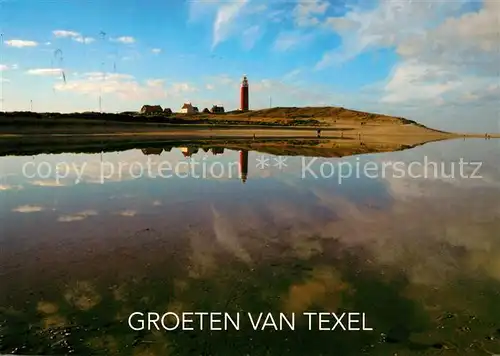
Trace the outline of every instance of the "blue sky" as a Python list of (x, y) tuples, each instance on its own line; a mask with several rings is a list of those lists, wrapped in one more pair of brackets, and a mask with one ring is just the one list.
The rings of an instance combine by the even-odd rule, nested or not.
[(200, 107), (222, 104), (228, 109), (238, 108), (239, 83), (243, 74), (249, 75), (252, 108), (268, 108), (270, 95), (274, 106), (309, 106), (332, 105), (404, 116), (442, 129), (474, 131), (500, 131), (499, 105), (500, 91), (499, 85), (500, 41), (498, 19), (500, 8), (498, 1), (448, 0), (422, 1), (355, 1), (311, 0), (305, 1), (257, 0), (225, 1), (148, 1), (147, 5), (136, 0), (69, 1), (0, 0), (0, 30), (3, 35), (0, 57), (3, 105), (4, 110), (29, 110), (31, 100), (35, 111), (98, 111), (100, 95), (103, 110), (113, 112), (139, 109), (142, 104), (159, 104), (177, 111), (184, 101), (190, 101)]

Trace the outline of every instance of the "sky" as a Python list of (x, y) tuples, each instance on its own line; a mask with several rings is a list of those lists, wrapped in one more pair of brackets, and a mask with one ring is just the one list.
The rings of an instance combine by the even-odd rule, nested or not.
[(137, 111), (143, 104), (160, 105), (178, 111), (186, 100), (201, 108), (222, 105), (228, 110), (238, 109), (240, 82), (243, 75), (248, 75), (250, 86), (250, 109), (259, 109), (274, 106), (336, 106), (405, 117), (439, 129), (474, 132), (500, 132), (500, 0), (296, 0), (224, 0), (152, 0), (141, 2), (136, 0), (64, 1), (0, 0), (0, 30), (2, 37), (0, 52), (1, 110), (10, 111), (30, 110), (42, 112), (99, 111), (100, 106), (106, 112)]

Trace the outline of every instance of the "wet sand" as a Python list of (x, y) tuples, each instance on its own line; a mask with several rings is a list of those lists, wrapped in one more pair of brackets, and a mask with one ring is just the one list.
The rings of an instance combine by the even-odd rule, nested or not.
[[(321, 128), (320, 138), (317, 134), (318, 127), (271, 127), (224, 125), (219, 126), (201, 125), (123, 125), (114, 123), (90, 128), (82, 126), (65, 127), (32, 127), (26, 130), (3, 127), (0, 131), (0, 155), (15, 154), (31, 154), (39, 152), (56, 152), (81, 150), (129, 145), (163, 144), (170, 145), (191, 140), (202, 141), (213, 144), (234, 144), (230, 141), (248, 141), (233, 147), (242, 147), (269, 152), (309, 155), (307, 153), (327, 157), (336, 157), (354, 154), (396, 151), (436, 141), (465, 138), (484, 138), (484, 135), (476, 134), (450, 133), (434, 130), (415, 124), (376, 123), (367, 125), (342, 124)], [(500, 138), (500, 134), (494, 134), (490, 138)]]

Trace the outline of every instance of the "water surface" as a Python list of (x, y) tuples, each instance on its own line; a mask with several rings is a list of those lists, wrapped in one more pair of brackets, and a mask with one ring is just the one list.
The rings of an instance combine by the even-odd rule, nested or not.
[[(401, 152), (315, 160), (311, 166), (318, 178), (303, 169), (312, 158), (275, 156), (229, 150), (158, 149), (88, 154), (61, 154), (0, 158), (0, 245), (0, 353), (36, 354), (205, 355), (393, 355), (445, 354), (488, 355), (500, 352), (500, 239), (500, 163), (498, 142), (479, 140), (440, 142)], [(298, 320), (295, 330), (254, 330), (247, 323), (238, 331), (133, 331), (126, 322), (132, 311), (157, 313), (191, 311), (249, 312), (300, 313), (309, 311), (362, 312), (373, 331), (327, 331), (309, 330), (305, 319)], [(390, 167), (376, 177), (362, 173), (340, 179), (338, 173), (331, 175), (326, 169), (348, 162), (351, 167), (400, 162), (405, 165), (426, 160), (444, 164), (425, 178), (398, 177)], [(460, 158), (467, 162), (482, 162), (477, 178), (461, 178), (457, 167)], [(166, 162), (177, 171), (164, 178), (140, 172), (140, 167), (155, 167)], [(59, 180), (54, 168), (59, 163), (73, 167), (72, 173)], [(464, 172), (471, 176), (473, 165), (467, 165)]]

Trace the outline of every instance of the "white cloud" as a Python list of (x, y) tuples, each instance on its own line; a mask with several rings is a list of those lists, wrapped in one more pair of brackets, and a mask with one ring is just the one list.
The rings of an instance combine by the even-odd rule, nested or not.
[(220, 43), (224, 41), (229, 35), (231, 33), (233, 24), (249, 1), (250, 0), (241, 0), (241, 1), (226, 3), (220, 7), (217, 11), (216, 18), (213, 27), (213, 39), (212, 48), (214, 48)]
[(248, 50), (253, 48), (258, 39), (265, 33), (265, 28), (268, 23), (272, 21), (271, 14), (279, 20), (284, 19), (280, 16), (283, 12), (272, 11), (271, 8), (276, 7), (271, 4), (264, 4), (248, 0), (226, 1), (202, 1), (190, 1), (190, 22), (209, 19), (213, 19), (212, 32), (212, 49), (230, 38), (234, 38), (240, 40), (244, 49)]
[(325, 22), (325, 26), (332, 29), (337, 32), (342, 33), (349, 31), (357, 30), (360, 24), (356, 21), (348, 18), (342, 17), (329, 17), (331, 18), (327, 18)]
[(54, 36), (60, 38), (66, 38), (79, 37), (81, 36), (80, 33), (74, 31), (62, 30), (54, 30), (53, 33)]
[(211, 1), (189, 1), (189, 22), (194, 22), (206, 17), (208, 15), (216, 12), (218, 6), (217, 2)]
[(95, 41), (95, 39), (91, 37), (84, 37), (80, 36), (73, 39), (76, 40), (74, 41), (85, 44), (89, 44)]
[(161, 79), (150, 79), (146, 81), (146, 85), (150, 87), (160, 87), (164, 85), (165, 84), (165, 80)]
[[(389, 114), (407, 117), (437, 128), (470, 131), (497, 130), (498, 98), (494, 98), (495, 90), (487, 90), (493, 85), (498, 83), (498, 64), (500, 60), (500, 44), (498, 15), (500, 11), (500, 2), (491, 0), (482, 1), (480, 10), (470, 10), (464, 6), (468, 0), (449, 1), (445, 0), (428, 1), (396, 1), (382, 0), (376, 8), (366, 9), (355, 7), (341, 17), (330, 17), (324, 21), (323, 26), (336, 32), (341, 38), (341, 46), (326, 52), (316, 66), (317, 71), (351, 60), (361, 54), (381, 48), (395, 49), (399, 55), (399, 61), (385, 80), (372, 88), (371, 93), (373, 102), (394, 104), (389, 106), (363, 102), (364, 110), (381, 110)], [(483, 118), (480, 122), (471, 120), (474, 116)]]
[(30, 75), (45, 76), (58, 76), (61, 74), (62, 70), (63, 69), (57, 68), (40, 68), (38, 69), (31, 69), (26, 72), (26, 73)]
[(130, 36), (124, 36), (120, 37), (111, 39), (113, 42), (117, 42), (125, 44), (132, 44), (136, 42), (135, 38)]
[(152, 53), (157, 54), (161, 53), (162, 50), (159, 48), (155, 48), (151, 50)]
[(295, 8), (293, 13), (295, 22), (299, 27), (314, 26), (320, 24), (320, 20), (316, 17), (319, 15), (324, 15), (330, 5), (327, 1), (323, 0), (301, 0)]
[[(499, 103), (493, 88), (498, 85), (498, 63), (500, 63), (500, 43), (498, 17), (500, 6), (497, 1), (486, 1), (480, 11), (449, 17), (434, 28), (412, 33), (394, 42), (403, 60), (392, 73), (385, 88), (385, 94), (381, 101), (410, 103), (415, 100), (429, 100), (437, 106), (442, 106), (449, 116), (456, 115), (467, 105), (474, 103), (483, 110), (491, 110), (482, 112), (485, 119), (494, 118), (494, 102)], [(447, 10), (453, 14), (456, 4)]]
[(109, 79), (110, 80), (131, 80), (135, 78), (133, 75), (121, 73), (116, 73), (96, 72), (90, 72), (82, 74), (84, 78), (85, 77), (91, 80), (100, 80), (104, 81)]
[(313, 34), (305, 34), (299, 31), (293, 31), (289, 32), (281, 32), (278, 36), (274, 44), (274, 49), (278, 51), (286, 51), (291, 49), (299, 45), (301, 45), (311, 40)]
[(53, 87), (58, 91), (70, 92), (78, 94), (97, 96), (101, 93), (115, 96), (127, 100), (139, 100), (162, 99), (169, 97), (175, 97), (183, 93), (197, 91), (197, 89), (188, 83), (173, 83), (166, 85), (164, 79), (149, 79), (142, 83), (138, 81), (134, 76), (128, 74), (114, 73), (91, 72), (85, 73), (66, 83), (58, 83)]
[(486, 1), (483, 8), (479, 12), (467, 13), (457, 17), (450, 17), (433, 29), (404, 38), (397, 46), (398, 53), (406, 59), (416, 58), (421, 62), (445, 67), (472, 71), (479, 75), (498, 76), (498, 64), (500, 60), (500, 19), (500, 6), (498, 1)]
[(12, 40), (8, 40), (4, 42), (7, 46), (18, 48), (30, 47), (34, 47), (38, 46), (38, 43), (34, 41), (24, 40), (14, 39)]
[(28, 205), (24, 205), (22, 206), (17, 207), (11, 210), (14, 212), (25, 213), (27, 213), (40, 212), (46, 209), (40, 206)]
[(456, 15), (461, 9), (466, 0), (449, 1), (445, 0), (436, 0), (432, 2), (422, 1), (398, 1), (382, 0), (376, 8), (368, 10), (357, 8), (353, 9), (341, 17), (331, 17), (325, 20), (324, 25), (336, 31), (342, 37), (342, 44), (340, 48), (325, 53), (322, 59), (317, 65), (317, 69), (323, 69), (331, 65), (349, 60), (361, 53), (376, 48), (393, 46), (398, 44), (410, 37), (422, 34), (437, 22), (441, 21), (443, 17)]
[(283, 78), (285, 81), (288, 80), (292, 80), (298, 76), (303, 72), (303, 69), (299, 68), (297, 68), (287, 73), (283, 76)]
[(89, 44), (95, 41), (95, 39), (91, 37), (86, 37), (81, 34), (81, 33), (73, 31), (67, 30), (53, 30), (53, 35), (58, 38), (70, 38), (75, 41), (81, 43), (85, 44)]
[(262, 33), (261, 34), (261, 29), (259, 25), (255, 25), (251, 27), (250, 27), (243, 32), (243, 44), (244, 48), (248, 50), (252, 49), (257, 41), (260, 37)]
[(148, 97), (156, 98), (165, 97), (166, 93), (162, 87), (153, 87), (139, 84), (132, 75), (113, 73), (90, 72), (82, 75), (77, 79), (72, 80), (64, 84), (60, 82), (53, 87), (58, 91), (64, 91), (87, 95), (99, 95), (99, 93), (108, 94), (113, 94), (124, 99), (138, 99)]
[(455, 77), (454, 73), (448, 71), (437, 66), (430, 66), (421, 64), (415, 61), (405, 61), (398, 65), (389, 81), (385, 86), (385, 96), (381, 98), (383, 102), (396, 103), (409, 101), (428, 100), (435, 99), (448, 92), (457, 88), (461, 85), (461, 80)]
[(257, 4), (254, 6), (252, 6), (247, 9), (246, 13), (249, 14), (260, 14), (267, 11), (269, 8), (269, 6), (265, 4)]
[(233, 77), (226, 74), (221, 74), (223, 75), (213, 76), (209, 78), (218, 85), (223, 86), (234, 86), (238, 84), (238, 78)]
[(188, 83), (175, 83), (172, 85), (172, 89), (171, 89), (174, 94), (187, 93), (194, 92), (198, 91), (198, 89)]

